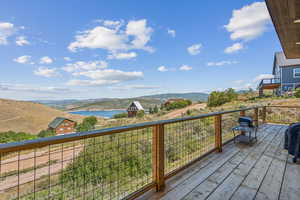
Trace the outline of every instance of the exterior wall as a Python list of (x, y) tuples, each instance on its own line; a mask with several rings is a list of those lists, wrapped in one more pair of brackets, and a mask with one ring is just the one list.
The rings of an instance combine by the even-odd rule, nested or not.
[(63, 123), (62, 123), (55, 129), (55, 133), (59, 135), (61, 134), (65, 134), (72, 133), (76, 132), (75, 128), (76, 126), (76, 122), (68, 121), (70, 120), (64, 120)]
[(137, 111), (128, 111), (128, 117), (135, 117), (137, 115)]
[(296, 68), (300, 68), (300, 64), (299, 66), (283, 67), (281, 69), (281, 93), (282, 93), (293, 90), (294, 89), (300, 85), (300, 78), (294, 78), (294, 69)]

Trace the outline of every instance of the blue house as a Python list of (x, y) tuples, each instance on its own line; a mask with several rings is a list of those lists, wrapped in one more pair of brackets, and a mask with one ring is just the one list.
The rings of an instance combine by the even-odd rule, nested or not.
[(261, 80), (258, 87), (260, 96), (263, 95), (263, 91), (266, 89), (272, 89), (275, 94), (278, 95), (282, 95), (287, 92), (295, 89), (300, 87), (300, 59), (287, 59), (284, 53), (282, 52), (276, 52), (274, 58), (273, 69), (272, 73), (274, 77), (273, 78), (265, 79)]

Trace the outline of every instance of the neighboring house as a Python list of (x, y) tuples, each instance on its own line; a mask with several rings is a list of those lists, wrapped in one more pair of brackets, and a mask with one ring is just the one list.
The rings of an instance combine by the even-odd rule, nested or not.
[(138, 111), (144, 111), (144, 109), (140, 103), (141, 102), (135, 101), (133, 101), (129, 106), (127, 110), (128, 114), (128, 117), (134, 117), (136, 116)]
[(61, 117), (57, 117), (48, 125), (48, 129), (53, 130), (56, 134), (60, 135), (61, 134), (65, 134), (72, 133), (76, 132), (76, 122), (73, 121), (69, 119)]
[(263, 93), (263, 90), (268, 89), (272, 89), (276, 95), (282, 95), (287, 92), (295, 89), (299, 87), (300, 87), (300, 59), (287, 59), (284, 54), (283, 52), (277, 52), (274, 57), (273, 70), (272, 75), (273, 73), (274, 78), (266, 79), (261, 80), (261, 81), (258, 87), (260, 95), (264, 94)]

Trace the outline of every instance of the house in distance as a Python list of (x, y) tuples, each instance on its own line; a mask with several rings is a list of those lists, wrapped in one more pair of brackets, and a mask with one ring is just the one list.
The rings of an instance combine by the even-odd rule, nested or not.
[(51, 130), (52, 130), (58, 135), (63, 134), (67, 134), (76, 132), (75, 127), (76, 129), (76, 122), (66, 118), (61, 117), (57, 117), (48, 125), (48, 129)]
[(140, 103), (139, 101), (133, 101), (129, 106), (127, 109), (128, 115), (128, 117), (135, 117), (137, 115), (138, 111), (144, 111), (144, 109)]

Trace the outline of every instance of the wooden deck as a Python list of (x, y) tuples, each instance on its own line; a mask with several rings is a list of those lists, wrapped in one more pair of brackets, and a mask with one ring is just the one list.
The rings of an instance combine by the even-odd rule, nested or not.
[(251, 146), (240, 144), (236, 145), (232, 143), (225, 145), (222, 153), (213, 153), (170, 179), (166, 183), (166, 187), (163, 192), (157, 193), (154, 191), (149, 191), (138, 199), (162, 199), (175, 200), (179, 199), (192, 200), (200, 200), (204, 199), (215, 200), (224, 200), (231, 199), (240, 200), (257, 199), (261, 200), (265, 199), (300, 200), (300, 163), (296, 164), (292, 163), (292, 158), (283, 148), (284, 132), (287, 126), (266, 124), (260, 127), (258, 134), (258, 142)]

